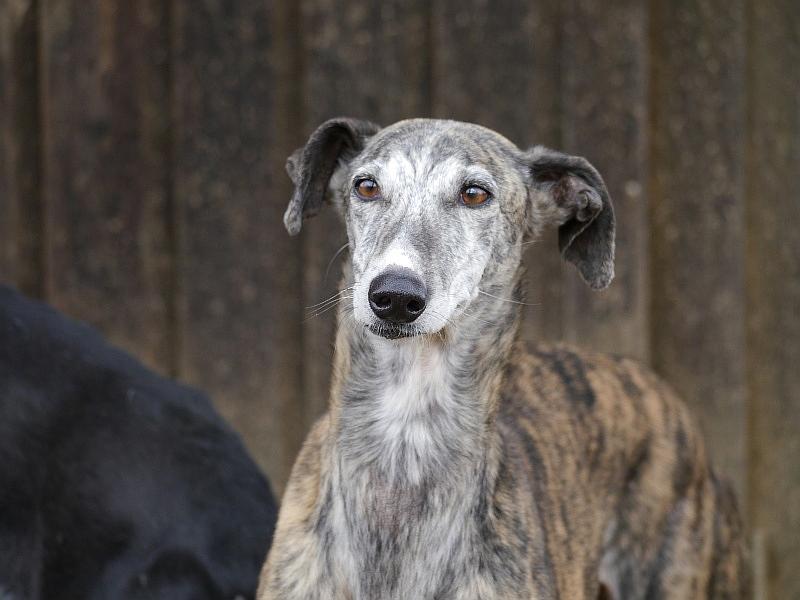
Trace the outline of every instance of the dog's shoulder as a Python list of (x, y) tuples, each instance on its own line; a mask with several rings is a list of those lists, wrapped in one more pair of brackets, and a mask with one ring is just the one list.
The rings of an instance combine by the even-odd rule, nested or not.
[(273, 597), (276, 592), (273, 587), (278, 585), (274, 579), (277, 572), (275, 565), (287, 560), (295, 560), (304, 554), (301, 548), (316, 547), (315, 534), (315, 525), (323, 514), (331, 508), (332, 497), (321, 498), (324, 480), (329, 474), (329, 462), (323, 460), (327, 453), (325, 446), (330, 443), (331, 418), (329, 413), (325, 413), (314, 424), (306, 438), (294, 464), (283, 498), (271, 550), (263, 567), (257, 598)]
[(608, 458), (624, 455), (626, 461), (635, 460), (635, 455), (649, 449), (670, 449), (681, 448), (681, 452), (692, 454), (694, 460), (701, 459), (704, 451), (697, 427), (687, 408), (667, 383), (645, 365), (636, 360), (619, 356), (577, 349), (567, 344), (550, 344), (530, 345), (518, 344), (509, 367), (501, 408), (501, 418), (516, 429), (537, 437), (542, 443), (563, 448), (567, 442), (575, 445), (570, 451)]
[(328, 476), (328, 464), (322, 460), (325, 452), (324, 446), (330, 443), (330, 413), (326, 413), (316, 421), (306, 438), (294, 464), (283, 500), (283, 509), (280, 515), (281, 522), (292, 523), (306, 522), (313, 511), (319, 507), (320, 501), (319, 494), (322, 487), (321, 483), (324, 478)]

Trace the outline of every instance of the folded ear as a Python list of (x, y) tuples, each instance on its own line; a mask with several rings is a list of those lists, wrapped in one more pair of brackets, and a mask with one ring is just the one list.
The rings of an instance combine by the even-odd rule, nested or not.
[(369, 121), (347, 118), (335, 118), (325, 122), (312, 133), (305, 146), (297, 150), (288, 157), (286, 164), (286, 170), (295, 186), (293, 194), (284, 216), (284, 224), (291, 236), (300, 232), (303, 219), (313, 216), (319, 212), (324, 202), (330, 179), (340, 161), (346, 161), (354, 157), (362, 150), (367, 139), (381, 129)]
[(531, 203), (529, 217), (532, 229), (536, 231), (544, 224), (554, 223), (558, 225), (559, 248), (563, 257), (577, 267), (583, 279), (594, 289), (602, 289), (609, 285), (614, 276), (615, 222), (613, 206), (605, 185), (599, 173), (586, 159), (565, 154), (538, 146), (526, 153), (531, 180)]

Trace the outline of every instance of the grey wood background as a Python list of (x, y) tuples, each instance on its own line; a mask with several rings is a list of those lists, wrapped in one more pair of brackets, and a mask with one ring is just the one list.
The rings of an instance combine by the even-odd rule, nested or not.
[(734, 481), (756, 544), (758, 598), (800, 598), (800, 240), (800, 4), (795, 0), (383, 0), (137, 0), (0, 0), (0, 278), (94, 325), (156, 369), (204, 388), (239, 431), (280, 492), (307, 429), (326, 404), (334, 322), (331, 314), (305, 321), (305, 309), (335, 292), (338, 262), (325, 277), (329, 262), (346, 237), (331, 214), (322, 214), (295, 240), (284, 233), (280, 217), (290, 192), (282, 162), (318, 122), (343, 113), (387, 123), (409, 116), (438, 116), (474, 121), (497, 129), (521, 145), (543, 143), (588, 157), (606, 177), (619, 215), (618, 278), (604, 294), (591, 293), (558, 259), (552, 235), (531, 247), (527, 255), (529, 300), (522, 335), (531, 340), (559, 339), (640, 358), (666, 377), (694, 409), (719, 468)]

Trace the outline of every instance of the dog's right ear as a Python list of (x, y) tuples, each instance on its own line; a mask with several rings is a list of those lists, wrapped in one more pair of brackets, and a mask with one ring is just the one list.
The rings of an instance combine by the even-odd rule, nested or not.
[(284, 216), (284, 225), (291, 236), (299, 233), (303, 220), (316, 214), (320, 211), (326, 196), (330, 179), (340, 161), (346, 161), (354, 157), (362, 150), (367, 139), (379, 131), (380, 127), (368, 121), (348, 118), (335, 118), (325, 122), (314, 131), (304, 147), (300, 148), (290, 155), (286, 163), (286, 170), (294, 185), (294, 191)]

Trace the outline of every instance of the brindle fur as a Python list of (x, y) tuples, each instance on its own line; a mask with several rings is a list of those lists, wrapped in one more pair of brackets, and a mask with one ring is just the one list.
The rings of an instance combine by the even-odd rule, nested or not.
[[(351, 600), (374, 599), (654, 599), (745, 598), (748, 586), (741, 530), (732, 494), (710, 469), (702, 442), (685, 407), (661, 380), (632, 360), (576, 351), (560, 345), (527, 348), (517, 341), (522, 241), (549, 225), (559, 225), (562, 251), (593, 287), (605, 287), (613, 274), (613, 210), (602, 180), (586, 161), (539, 148), (524, 153), (497, 134), (476, 126), (445, 121), (410, 120), (383, 130), (363, 121), (337, 120), (324, 124), (287, 164), (297, 189), (285, 221), (295, 233), (302, 219), (320, 208), (326, 189), (348, 225), (351, 253), (341, 288), (350, 292), (340, 304), (330, 408), (310, 433), (294, 467), (282, 504), (276, 536), (261, 578), (258, 599)], [(386, 340), (359, 304), (364, 285), (398, 241), (414, 247), (405, 258), (424, 275), (439, 309), (403, 339)], [(478, 210), (456, 205), (449, 200), (454, 184), (435, 167), (448, 161), (448, 169), (478, 165), (491, 175), (495, 205)], [(390, 197), (381, 205), (359, 206), (349, 193), (354, 173), (377, 164)]]

